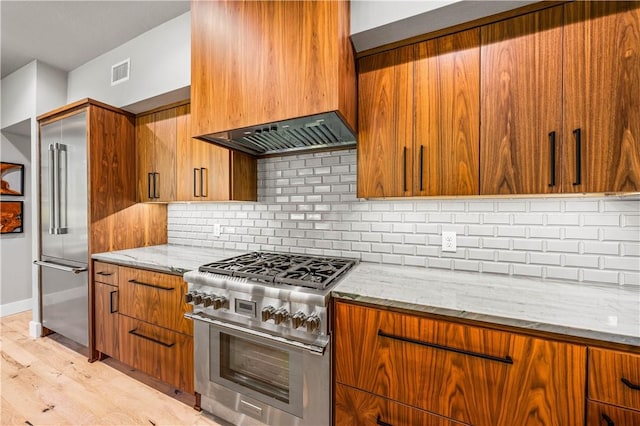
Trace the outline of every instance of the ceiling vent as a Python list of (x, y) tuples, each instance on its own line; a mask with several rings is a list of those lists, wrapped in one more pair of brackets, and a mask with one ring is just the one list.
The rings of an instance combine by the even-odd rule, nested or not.
[(111, 70), (111, 86), (113, 86), (129, 80), (130, 70), (130, 58), (123, 61), (116, 64), (112, 65)]

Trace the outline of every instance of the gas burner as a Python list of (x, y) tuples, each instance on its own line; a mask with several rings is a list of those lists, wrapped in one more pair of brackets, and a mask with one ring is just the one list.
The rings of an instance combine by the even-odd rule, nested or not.
[(319, 289), (324, 289), (336, 279), (357, 263), (355, 259), (269, 252), (254, 252), (201, 266), (200, 271), (245, 278), (273, 285), (291, 285)]

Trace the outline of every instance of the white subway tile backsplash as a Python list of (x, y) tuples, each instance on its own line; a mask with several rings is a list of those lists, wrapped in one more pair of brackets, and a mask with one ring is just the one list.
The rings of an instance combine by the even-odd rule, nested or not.
[[(258, 203), (178, 203), (169, 205), (168, 232), (169, 243), (207, 247), (232, 248), (240, 250), (281, 250), (315, 254), (352, 256), (367, 261), (489, 273), (522, 275), (540, 278), (640, 286), (640, 200), (608, 197), (572, 198), (421, 199), (361, 200), (356, 197), (355, 188), (357, 167), (355, 149), (258, 160)], [(442, 231), (455, 231), (458, 235), (458, 251), (454, 253), (440, 251)], [(213, 224), (222, 224), (222, 236), (213, 237)]]

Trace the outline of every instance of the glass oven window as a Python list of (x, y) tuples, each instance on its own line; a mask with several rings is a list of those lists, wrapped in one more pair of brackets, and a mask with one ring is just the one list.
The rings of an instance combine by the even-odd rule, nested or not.
[(220, 376), (232, 382), (288, 404), (290, 399), (289, 378), (289, 352), (287, 351), (256, 343), (245, 339), (223, 333), (220, 333)]

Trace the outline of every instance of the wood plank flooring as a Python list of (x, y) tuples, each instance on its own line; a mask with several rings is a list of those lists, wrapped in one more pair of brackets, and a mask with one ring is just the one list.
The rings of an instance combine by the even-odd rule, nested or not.
[(104, 362), (88, 363), (86, 355), (73, 350), (73, 345), (63, 338), (50, 337), (34, 339), (29, 336), (28, 331), (31, 311), (0, 318), (0, 371), (1, 375), (0, 390), (1, 401), (0, 412), (0, 425), (159, 425), (220, 425), (206, 413), (196, 412), (192, 407), (137, 380), (122, 372), (123, 368), (116, 368)]

